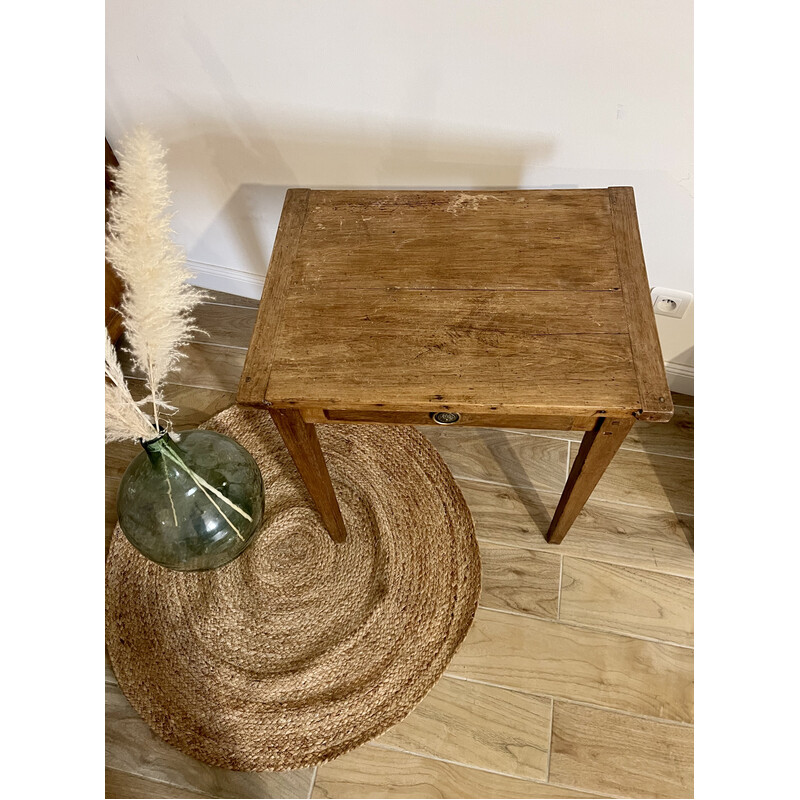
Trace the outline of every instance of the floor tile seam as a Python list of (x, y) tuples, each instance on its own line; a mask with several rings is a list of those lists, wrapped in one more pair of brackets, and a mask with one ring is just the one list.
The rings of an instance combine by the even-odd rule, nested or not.
[(568, 553), (564, 553), (561, 558), (569, 558), (582, 561), (604, 563), (614, 566), (619, 566), (623, 568), (628, 569), (673, 577), (682, 578), (694, 583), (694, 577), (671, 573), (656, 568), (640, 567), (632, 567), (622, 564), (615, 564), (615, 562), (607, 562), (591, 556), (585, 556)]
[(555, 701), (552, 696), (550, 699), (550, 719), (548, 741), (547, 763), (546, 768), (546, 781), (550, 781), (550, 773), (551, 761), (553, 746), (553, 735), (554, 713), (554, 707)]
[(661, 639), (643, 634), (635, 634), (623, 630), (580, 622), (567, 618), (562, 618), (557, 621), (570, 626), (598, 632), (615, 634), (650, 642), (657, 644), (663, 644), (684, 649), (694, 650), (694, 641), (692, 633), (691, 645), (683, 642), (678, 642), (671, 639)]
[(642, 714), (637, 713), (602, 705), (553, 696), (553, 700), (563, 704), (585, 707), (610, 713), (656, 723), (685, 729), (694, 730), (694, 723)]
[(312, 798), (317, 776), (319, 765), (315, 765), (313, 768), (313, 772), (308, 793), (307, 800), (309, 800)]
[(546, 547), (547, 543), (543, 541), (542, 546), (527, 546), (493, 539), (476, 532), (478, 542), (512, 548), (525, 550), (529, 552), (557, 555), (562, 555), (562, 558), (575, 558), (601, 564), (654, 573), (655, 574), (688, 579), (694, 581), (694, 576), (676, 572), (672, 572), (652, 567), (646, 567), (595, 556), (586, 556), (569, 553), (560, 554)]
[(577, 700), (559, 695), (535, 692), (506, 684), (472, 678), (446, 671), (443, 676), (453, 679), (506, 690), (512, 692), (518, 692), (530, 697), (535, 697), (543, 700), (548, 699), (561, 703), (565, 703), (594, 709), (637, 719), (684, 728), (694, 729), (694, 723), (663, 717), (657, 717), (650, 715), (638, 713), (615, 707)]
[[(246, 354), (249, 346), (244, 346), (224, 344), (217, 342), (198, 339), (194, 339), (182, 347), (189, 347), (192, 345), (199, 345), (205, 347), (209, 347), (218, 348), (226, 350), (235, 350)], [(142, 375), (135, 375), (123, 373), (124, 377), (131, 379), (144, 380), (146, 376)], [(183, 360), (180, 366), (182, 367), (191, 365), (191, 358), (187, 356), (188, 360)], [(168, 383), (175, 381), (167, 380)], [(131, 365), (126, 365), (127, 369)]]
[[(549, 489), (529, 486), (528, 487), (494, 481), (457, 474), (451, 470), (454, 478), (458, 480), (465, 480), (488, 485), (542, 494), (553, 495), (560, 498), (561, 490)], [(635, 504), (617, 500), (612, 500), (591, 496), (587, 503), (602, 503), (608, 505), (615, 505), (643, 509), (651, 511), (660, 511), (668, 513), (672, 513), (678, 516), (694, 517), (694, 513), (685, 511), (676, 511), (672, 508), (663, 508), (651, 505)]]
[(153, 777), (151, 775), (126, 769), (123, 769), (106, 764), (106, 768), (125, 774), (146, 779), (148, 781), (174, 789), (190, 791), (195, 793), (210, 800), (218, 800), (223, 796), (210, 794), (200, 791), (196, 787), (183, 784), (178, 784)]
[(572, 441), (567, 439), (566, 461), (565, 470), (565, 484), (569, 479), (570, 470), (571, 464), (570, 460), (571, 454), (571, 447)]
[[(407, 749), (372, 741), (365, 745), (392, 752), (396, 752), (466, 768), (504, 777), (525, 781), (539, 785), (543, 785), (590, 794), (594, 794), (585, 788), (573, 787), (562, 784), (552, 784), (545, 780), (535, 779), (472, 764)], [(610, 797), (607, 795), (595, 795), (599, 797)]]
[(218, 306), (230, 308), (236, 308), (258, 313), (258, 306), (253, 306), (241, 305), (233, 303), (229, 303), (207, 300), (203, 301), (202, 305), (207, 306)]
[[(508, 428), (501, 426), (455, 426), (455, 429), (463, 431), (467, 430), (474, 431), (481, 431), (485, 430), (496, 431), (515, 436), (528, 437), (533, 436), (537, 438), (549, 439), (554, 442), (565, 443), (573, 440), (557, 436), (538, 434), (537, 429), (525, 430)], [(417, 425), (417, 427), (440, 431), (443, 429), (440, 425), (436, 427), (429, 425)]]
[[(169, 377), (164, 383), (163, 388), (168, 391), (171, 387), (198, 389), (206, 390), (221, 393), (235, 393), (230, 390), (214, 386), (194, 383), (180, 382), (181, 375), (177, 372)], [(147, 380), (143, 377), (134, 375), (125, 375), (126, 380), (131, 380), (143, 383)]]
[(209, 340), (196, 339), (188, 343), (188, 345), (199, 345), (215, 347), (226, 349), (238, 350), (246, 353), (249, 348), (246, 346), (233, 345), (225, 344)]
[(663, 458), (673, 458), (685, 461), (695, 461), (694, 456), (685, 456), (672, 453), (667, 453), (654, 451), (642, 448), (625, 447), (624, 444), (620, 447), (620, 451), (642, 453), (640, 454), (657, 456)]
[(504, 488), (517, 489), (525, 491), (532, 491), (538, 494), (544, 493), (560, 497), (563, 490), (555, 487), (548, 489), (542, 489), (538, 487), (534, 487), (530, 486), (526, 487), (513, 484), (505, 483), (462, 475), (457, 473), (448, 467), (456, 480), (468, 480), (480, 483)]
[[(225, 388), (218, 385), (212, 386), (203, 384), (187, 383), (183, 383), (178, 380), (172, 379), (166, 383), (173, 386), (178, 386), (183, 388), (208, 390), (223, 393), (236, 394), (238, 389), (238, 385), (234, 388)], [(138, 376), (125, 375), (126, 379), (144, 380)]]
[[(509, 433), (561, 442), (581, 443), (579, 439), (541, 433), (536, 430), (513, 430), (505, 428), (498, 428), (498, 430), (502, 430)], [(624, 443), (619, 447), (619, 451), (631, 452), (670, 458), (694, 461), (694, 456), (686, 456), (658, 451), (653, 450), (641, 447), (634, 447), (627, 445)]]
[[(503, 430), (510, 433), (562, 442), (571, 442), (579, 445), (581, 438), (570, 438), (563, 436), (555, 435), (548, 433), (542, 433), (534, 429), (529, 430), (498, 428), (498, 430)], [(619, 449), (620, 451), (635, 452), (646, 454), (695, 461), (694, 456), (685, 456), (672, 453), (657, 451), (642, 447), (633, 447), (623, 442)]]
[(694, 651), (694, 646), (634, 633), (618, 631), (568, 620), (544, 617), (528, 613), (486, 606), (479, 604), (479, 608), (489, 611), (546, 622), (598, 633), (608, 633), (618, 636), (690, 650)]

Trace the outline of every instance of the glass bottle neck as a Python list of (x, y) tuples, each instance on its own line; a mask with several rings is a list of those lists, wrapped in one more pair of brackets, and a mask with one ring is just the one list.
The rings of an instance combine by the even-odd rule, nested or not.
[(168, 449), (175, 451), (177, 449), (174, 442), (170, 437), (168, 432), (165, 429), (161, 434), (150, 440), (139, 440), (146, 453), (150, 461), (154, 464), (158, 463), (163, 456), (164, 451)]

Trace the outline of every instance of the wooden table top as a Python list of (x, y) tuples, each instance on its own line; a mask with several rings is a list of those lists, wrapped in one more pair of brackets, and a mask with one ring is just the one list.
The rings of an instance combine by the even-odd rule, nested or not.
[(292, 189), (288, 191), (238, 397), (240, 402), (286, 407), (350, 410), (440, 411), (546, 415), (631, 416), (658, 421), (670, 419), (672, 408), (649, 292), (631, 187), (605, 189), (498, 191), (355, 191)]

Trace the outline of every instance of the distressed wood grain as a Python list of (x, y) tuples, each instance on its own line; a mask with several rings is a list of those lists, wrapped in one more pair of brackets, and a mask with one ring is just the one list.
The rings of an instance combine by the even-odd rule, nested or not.
[(569, 798), (597, 797), (595, 795), (453, 764), (434, 759), (367, 745), (319, 767), (312, 794), (313, 798)]
[(588, 501), (568, 535), (560, 545), (549, 545), (544, 538), (559, 496), (552, 492), (528, 490), (459, 478), (457, 482), (469, 505), (479, 539), (524, 548), (543, 550), (690, 577), (693, 573), (693, 517), (677, 514), (671, 511), (602, 502)]
[(636, 718), (604, 710), (585, 707), (556, 701), (554, 708), (553, 737), (550, 771), (550, 780), (619, 797), (667, 798), (685, 798), (693, 796), (693, 728)]
[[(653, 509), (671, 510), (679, 514), (693, 514), (693, 492), (694, 466), (693, 460), (620, 449), (608, 466), (597, 484), (592, 496), (596, 500), (633, 504)], [(572, 460), (577, 456), (573, 447), (571, 454)]]
[(239, 306), (232, 306), (206, 302), (198, 305), (194, 310), (192, 314), (198, 327), (207, 334), (208, 339), (201, 334), (195, 334), (195, 340), (201, 343), (210, 342), (217, 344), (245, 349), (248, 347), (257, 317), (257, 309)]
[[(186, 357), (180, 361), (178, 368), (169, 375), (170, 384), (177, 385), (205, 388), (232, 393), (236, 392), (247, 352), (240, 348), (233, 348), (211, 343), (204, 343), (197, 341), (180, 348)], [(120, 354), (120, 363), (126, 378), (144, 378), (143, 373), (135, 367), (129, 354), (123, 350)]]
[(143, 448), (138, 443), (130, 441), (131, 442), (110, 442), (105, 444), (105, 474), (107, 479), (120, 479), (130, 463), (137, 456), (143, 452)]
[(540, 410), (554, 414), (622, 410), (637, 407), (637, 387), (620, 293), (378, 290), (368, 291), (320, 289), (293, 292), (286, 299), (265, 397), (276, 406), (290, 402), (345, 410), (379, 403), (387, 406), (452, 407), (458, 410)]
[(106, 767), (217, 797), (260, 798), (304, 798), (308, 796), (313, 773), (311, 769), (279, 773), (238, 772), (209, 766), (186, 755), (156, 737), (133, 709), (116, 684), (106, 683)]
[(640, 418), (653, 421), (667, 421), (673, 413), (673, 404), (666, 376), (664, 362), (659, 343), (640, 237), (633, 188), (629, 187), (612, 187), (608, 190), (620, 278), (636, 372), (641, 406)]
[(264, 392), (269, 380), (277, 338), (285, 303), (285, 294), (292, 278), (292, 264), (304, 225), (309, 193), (308, 189), (288, 189), (286, 196), (266, 277), (256, 323), (248, 350), (247, 367), (240, 372), (241, 381), (237, 388), (239, 401), (243, 403), (260, 403), (264, 398)]
[(538, 694), (597, 705), (642, 715), (691, 723), (693, 716), (693, 652), (685, 648), (528, 617), (479, 608), (473, 626), (448, 668), (450, 674)]
[[(235, 396), (233, 392), (214, 389), (183, 386), (179, 384), (167, 383), (163, 391), (165, 399), (178, 410), (168, 417), (176, 431), (197, 428), (213, 416), (235, 404)], [(128, 384), (134, 399), (138, 401), (147, 396), (147, 391), (143, 380), (129, 379)], [(188, 368), (186, 374), (191, 374)]]
[(209, 296), (208, 302), (218, 304), (248, 308), (258, 309), (259, 305), (259, 300), (224, 292), (217, 290), (203, 289)]
[[(667, 423), (656, 424), (637, 420), (621, 446), (621, 450), (636, 450), (653, 454), (674, 456), (693, 459), (693, 444), (694, 424), (692, 407), (676, 406), (673, 416)], [(533, 435), (564, 439), (580, 443), (582, 432), (574, 430), (543, 429), (541, 425), (538, 431), (527, 430), (523, 432)], [(501, 426), (514, 429), (514, 424)]]
[(378, 744), (525, 778), (546, 780), (550, 741), (551, 703), (548, 699), (446, 677), (442, 679), (408, 717), (376, 740)]
[(561, 558), (559, 554), (520, 549), (482, 541), (480, 545), (481, 565), (481, 587), (480, 604), (484, 607), (517, 612), (555, 619), (558, 611)]
[(115, 769), (107, 768), (105, 774), (105, 795), (106, 799), (115, 798), (160, 798), (164, 800), (202, 798), (212, 798), (212, 795), (197, 792)]
[(502, 430), (452, 427), (444, 428), (427, 426), (417, 428), (436, 448), (456, 477), (491, 482), (499, 484), (561, 492), (566, 479), (567, 459), (567, 444), (563, 441), (541, 438)]
[(607, 189), (544, 191), (397, 191), (312, 191), (303, 236), (296, 254), (295, 285), (343, 289), (382, 288), (591, 290), (615, 290), (620, 286)]
[(687, 578), (567, 557), (564, 560), (561, 587), (560, 619), (593, 626), (607, 630), (644, 636), (688, 646), (693, 646), (693, 581)]
[(549, 542), (557, 545), (561, 542), (593, 491), (633, 424), (633, 417), (625, 419), (604, 418), (598, 420), (594, 429), (585, 433), (571, 465), (569, 475), (546, 536)]

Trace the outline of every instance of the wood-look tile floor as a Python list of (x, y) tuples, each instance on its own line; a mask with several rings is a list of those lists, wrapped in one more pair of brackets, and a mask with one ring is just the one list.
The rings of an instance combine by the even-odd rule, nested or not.
[[(441, 681), (407, 718), (378, 739), (319, 768), (282, 773), (242, 773), (207, 767), (159, 741), (126, 702), (107, 663), (107, 797), (146, 798), (481, 798), (692, 797), (693, 776), (693, 635), (692, 398), (675, 394), (676, 412), (670, 424), (637, 424), (562, 545), (550, 546), (543, 537), (577, 449), (580, 433), (421, 428), (443, 456), (458, 481), (474, 517), (482, 554), (483, 590), (474, 625)], [(233, 402), (258, 302), (214, 292), (212, 301), (200, 307), (196, 317), (210, 337), (190, 346), (168, 394), (180, 410), (175, 427), (192, 428)], [(106, 543), (115, 523), (114, 497), (121, 476), (138, 445), (107, 445)], [(142, 393), (141, 382), (133, 381), (134, 393)]]

